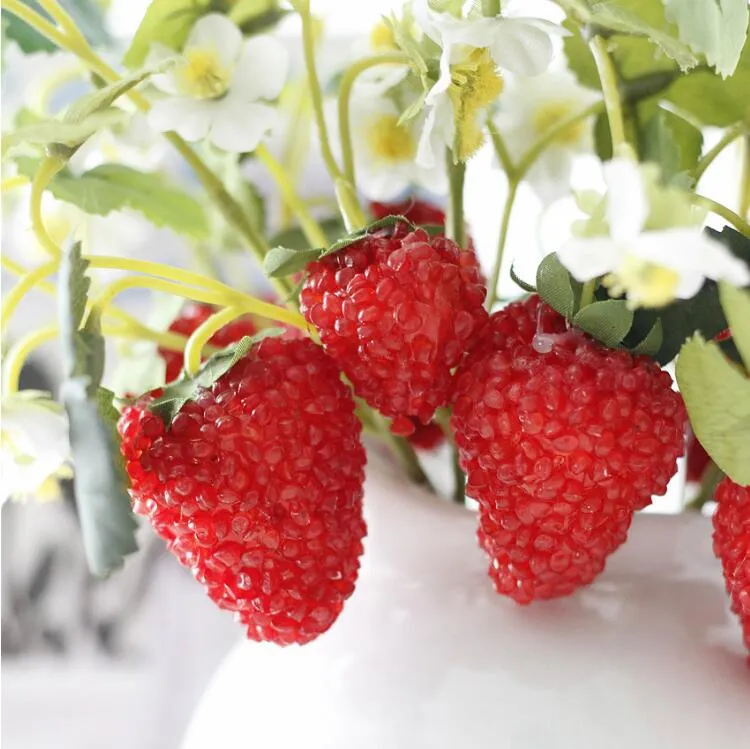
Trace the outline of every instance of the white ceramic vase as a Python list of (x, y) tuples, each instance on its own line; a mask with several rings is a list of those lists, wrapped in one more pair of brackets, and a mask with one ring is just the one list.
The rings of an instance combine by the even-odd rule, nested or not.
[(750, 679), (738, 625), (728, 609), (720, 567), (711, 554), (711, 522), (696, 515), (635, 517), (628, 542), (610, 559), (606, 570), (594, 584), (569, 598), (522, 608), (494, 593), (486, 574), (486, 559), (476, 545), (474, 514), (439, 501), (398, 478), (381, 465), (370, 465), (366, 493), (369, 534), (357, 589), (334, 628), (309, 646), (286, 648), (243, 642), (229, 655), (208, 687), (186, 735), (182, 749), (707, 749), (746, 749), (750, 744)]

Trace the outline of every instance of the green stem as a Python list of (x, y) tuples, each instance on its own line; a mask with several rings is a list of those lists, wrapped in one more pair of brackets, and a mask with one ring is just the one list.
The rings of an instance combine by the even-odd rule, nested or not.
[(497, 299), (499, 279), (506, 245), (511, 215), (517, 192), (519, 183), (515, 181), (510, 181), (508, 195), (507, 195), (502, 216), (497, 250), (488, 289), (488, 295), (486, 304), (488, 311), (491, 311)]
[(393, 434), (387, 421), (377, 412), (373, 412), (374, 421), (383, 440), (392, 451), (411, 481), (417, 484), (425, 486), (433, 491), (429, 480), (420, 465), (417, 456), (408, 441)]
[(515, 180), (516, 168), (505, 143), (495, 124), (490, 120), (488, 123), (488, 130), (493, 146), (495, 152), (499, 162), (509, 181)]
[(341, 143), (344, 176), (352, 185), (356, 184), (355, 179), (355, 169), (351, 133), (350, 105), (353, 86), (359, 76), (365, 71), (376, 66), (386, 64), (409, 64), (410, 58), (405, 53), (395, 52), (370, 57), (360, 60), (347, 69), (341, 80), (338, 98), (338, 112), (339, 132)]
[(739, 122), (727, 129), (719, 140), (703, 157), (698, 163), (692, 174), (694, 181), (697, 182), (721, 152), (736, 139), (748, 131), (748, 125), (743, 122)]
[(740, 188), (739, 211), (739, 215), (743, 218), (750, 218), (750, 135), (746, 135), (743, 142), (743, 164)]
[(590, 46), (600, 78), (614, 151), (620, 146), (627, 144), (622, 106), (620, 97), (618, 76), (612, 60), (607, 49), (607, 42), (599, 36), (594, 36), (590, 42)]
[(453, 459), (454, 487), (453, 500), (456, 504), (465, 505), (466, 493), (465, 495), (466, 481), (466, 477), (460, 465), (459, 452), (457, 446), (452, 445)]
[(446, 149), (446, 166), (449, 179), (450, 197), (446, 218), (445, 229), (446, 236), (464, 249), (466, 245), (466, 234), (464, 214), (464, 195), (465, 173), (466, 167), (464, 163), (460, 162), (456, 164), (453, 159), (452, 149)]
[(713, 498), (716, 488), (724, 475), (719, 467), (715, 463), (711, 462), (707, 468), (703, 476), (699, 492), (695, 498), (685, 506), (686, 510), (700, 511), (705, 504)]
[(750, 224), (745, 220), (725, 206), (711, 199), (701, 195), (694, 194), (694, 200), (699, 204), (723, 218), (750, 239)]
[(582, 309), (592, 303), (594, 299), (594, 295), (597, 284), (597, 279), (591, 279), (583, 284), (580, 301), (579, 309)]
[(501, 11), (501, 5), (500, 0), (482, 0), (481, 6), (483, 15), (487, 17), (495, 17), (499, 15)]

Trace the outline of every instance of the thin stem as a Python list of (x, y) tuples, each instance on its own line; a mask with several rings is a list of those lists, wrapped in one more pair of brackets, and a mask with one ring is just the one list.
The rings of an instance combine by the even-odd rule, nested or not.
[(66, 48), (70, 47), (70, 42), (67, 36), (60, 31), (50, 22), (18, 0), (2, 0), (2, 8), (15, 15), (59, 47)]
[(336, 180), (334, 184), (338, 207), (344, 221), (346, 229), (350, 232), (365, 226), (367, 221), (352, 184), (345, 179), (341, 178)]
[(25, 185), (29, 183), (29, 179), (24, 175), (15, 175), (17, 176), (10, 177), (2, 181), (2, 192), (4, 193)]
[(188, 340), (184, 353), (185, 369), (190, 376), (194, 376), (200, 367), (204, 348), (212, 336), (223, 327), (244, 314), (243, 310), (236, 307), (228, 307), (211, 316), (194, 331)]
[(292, 5), (300, 16), (302, 25), (302, 35), (305, 67), (307, 72), (309, 89), (319, 135), (322, 156), (331, 177), (335, 180), (344, 177), (332, 153), (328, 131), (324, 112), (322, 91), (317, 71), (315, 57), (315, 43), (313, 23), (309, 0), (291, 0)]
[(619, 81), (615, 67), (607, 49), (607, 41), (599, 36), (594, 36), (590, 42), (590, 46), (596, 65), (600, 79), (609, 123), (613, 147), (616, 151), (618, 146), (627, 144), (622, 106), (619, 90)]
[[(8, 271), (18, 276), (23, 276), (30, 272), (30, 271), (4, 255), (0, 256), (0, 264)], [(55, 295), (56, 289), (54, 285), (48, 282), (38, 281), (34, 285), (42, 291), (47, 294)], [(4, 314), (0, 315), (4, 317)]]
[(486, 304), (488, 311), (491, 311), (497, 299), (499, 279), (506, 245), (511, 215), (519, 184), (514, 181), (509, 183), (509, 189), (502, 216), (497, 251), (488, 288), (488, 295)]
[(495, 153), (502, 168), (505, 173), (508, 180), (511, 181), (515, 179), (516, 168), (503, 139), (494, 122), (488, 121), (488, 129)]
[(446, 149), (446, 167), (449, 179), (450, 197), (446, 218), (445, 228), (446, 236), (463, 249), (466, 245), (466, 234), (464, 214), (464, 190), (466, 165), (462, 162), (454, 163), (452, 149)]
[(17, 307), (21, 301), (32, 288), (48, 276), (56, 272), (59, 266), (59, 257), (24, 274), (12, 289), (8, 292), (3, 301), (1, 314), (2, 318), (2, 329), (4, 330)]
[(76, 40), (82, 44), (87, 44), (86, 39), (80, 31), (71, 17), (59, 4), (56, 0), (37, 0), (41, 6), (57, 23), (60, 29), (69, 37)]
[(342, 152), (344, 177), (353, 185), (355, 184), (355, 170), (351, 131), (350, 106), (353, 87), (360, 74), (373, 67), (385, 64), (409, 64), (410, 60), (409, 56), (404, 53), (396, 52), (369, 57), (360, 60), (348, 68), (341, 79), (338, 97), (338, 112), (339, 134)]
[(321, 227), (309, 211), (306, 205), (297, 193), (286, 171), (282, 165), (270, 152), (265, 146), (261, 145), (256, 149), (255, 154), (268, 172), (281, 192), (285, 203), (289, 206), (298, 219), (301, 228), (307, 240), (312, 248), (321, 247), (327, 247), (329, 243), (327, 238)]
[(597, 281), (596, 279), (592, 279), (583, 283), (581, 294), (580, 303), (579, 307), (582, 309), (592, 303), (594, 299), (594, 294), (596, 289)]
[(457, 446), (453, 444), (452, 448), (453, 458), (454, 488), (453, 500), (456, 504), (465, 505), (466, 493), (465, 495), (466, 483), (466, 478), (460, 464), (459, 452)]
[(21, 372), (26, 361), (31, 352), (45, 343), (57, 337), (59, 328), (54, 324), (42, 328), (31, 333), (19, 340), (9, 351), (6, 358), (3, 382), (3, 392), (5, 396), (10, 396), (18, 391)]
[(750, 135), (745, 135), (743, 143), (743, 163), (740, 187), (739, 208), (739, 215), (743, 218), (750, 218)]
[(44, 225), (42, 210), (42, 197), (45, 190), (54, 177), (64, 166), (64, 162), (59, 159), (48, 157), (42, 161), (33, 179), (31, 190), (30, 207), (32, 228), (37, 239), (45, 251), (53, 258), (59, 257), (61, 250), (48, 234)]
[(694, 194), (693, 198), (699, 204), (723, 218), (750, 239), (750, 224), (745, 220), (725, 206), (711, 199), (701, 195)]
[(697, 183), (708, 168), (723, 150), (736, 139), (748, 131), (748, 125), (743, 122), (739, 122), (727, 129), (719, 140), (699, 161), (692, 174), (694, 181)]
[(724, 474), (712, 460), (705, 471), (701, 481), (700, 489), (696, 497), (692, 501), (685, 505), (685, 510), (701, 511), (703, 506), (714, 497), (715, 491)]
[(373, 411), (373, 419), (383, 442), (389, 447), (410, 479), (415, 483), (420, 484), (432, 489), (429, 479), (424, 472), (412, 447), (405, 439), (398, 437), (391, 432), (388, 422), (379, 414)]

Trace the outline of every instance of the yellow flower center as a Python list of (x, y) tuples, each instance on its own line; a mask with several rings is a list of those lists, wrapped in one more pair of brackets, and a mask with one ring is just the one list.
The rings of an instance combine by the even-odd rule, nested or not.
[[(566, 100), (554, 100), (542, 104), (533, 114), (531, 118), (532, 124), (538, 135), (544, 134), (573, 113), (575, 104)], [(586, 124), (582, 120), (572, 124), (553, 139), (555, 143), (566, 146), (572, 146), (582, 138), (586, 130)]]
[(456, 126), (454, 151), (460, 161), (466, 161), (480, 148), (484, 141), (482, 112), (494, 102), (503, 90), (503, 80), (487, 49), (475, 49), (469, 55), (466, 60), (450, 67), (452, 80), (448, 93), (452, 103)]
[(230, 70), (223, 65), (217, 50), (209, 48), (193, 48), (185, 52), (186, 63), (178, 68), (175, 73), (180, 90), (186, 95), (199, 99), (211, 99), (218, 98), (225, 94), (229, 86)]
[(392, 29), (388, 26), (384, 20), (382, 20), (374, 26), (370, 33), (369, 41), (372, 49), (378, 51), (387, 51), (396, 49), (396, 45), (394, 35)]
[(412, 134), (408, 128), (398, 123), (398, 117), (394, 115), (382, 115), (370, 125), (366, 137), (367, 144), (374, 158), (380, 161), (391, 163), (401, 162), (412, 159), (416, 152), (417, 144)]
[(673, 301), (680, 278), (678, 273), (674, 270), (628, 254), (624, 259), (618, 270), (605, 276), (602, 282), (615, 296), (627, 295), (628, 306), (632, 308), (641, 307), (661, 307)]

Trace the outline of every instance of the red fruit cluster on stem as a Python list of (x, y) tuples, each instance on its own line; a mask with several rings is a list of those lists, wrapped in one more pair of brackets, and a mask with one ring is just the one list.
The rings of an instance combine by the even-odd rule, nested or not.
[(727, 591), (731, 600), (732, 611), (739, 617), (742, 627), (745, 646), (750, 652), (750, 486), (741, 487), (728, 478), (724, 478), (719, 484), (716, 491), (717, 508), (713, 516), (713, 546), (715, 554), (721, 560)]
[(672, 388), (672, 380), (653, 360), (606, 348), (577, 330), (566, 330), (565, 320), (533, 296), (493, 314), (477, 346), (457, 372), (455, 403), (451, 424), (468, 479), (467, 494), (480, 502), (479, 542), (490, 557), (490, 575), (498, 591), (520, 603), (566, 595), (593, 580), (604, 568), (606, 557), (624, 541), (634, 512), (650, 503), (652, 495), (663, 494), (684, 448), (685, 412), (680, 396)]
[(478, 263), (473, 252), (461, 249), (443, 237), (430, 237), (422, 230), (411, 232), (399, 224), (392, 232), (382, 231), (369, 235), (343, 250), (310, 264), (308, 277), (301, 291), (301, 313), (318, 330), (323, 346), (352, 383), (357, 394), (382, 414), (389, 417), (415, 417), (425, 424), (429, 423), (437, 409), (449, 402), (453, 387), (452, 371), (475, 342), (487, 315), (483, 307), (486, 290), (480, 280)]
[(125, 409), (118, 424), (135, 513), (148, 518), (156, 531), (221, 608), (234, 612), (252, 640), (269, 640), (282, 645), (309, 642), (331, 626), (354, 589), (365, 532), (362, 507), (365, 454), (360, 438), (361, 425), (354, 413), (354, 402), (332, 361), (312, 341), (269, 338), (258, 343), (231, 370), (184, 405), (169, 426), (149, 410), (145, 399)]

